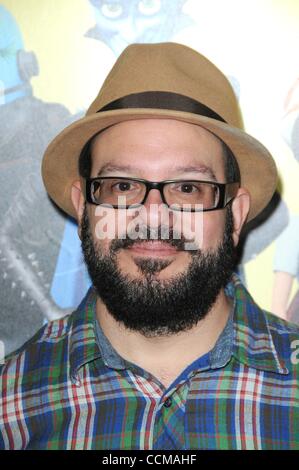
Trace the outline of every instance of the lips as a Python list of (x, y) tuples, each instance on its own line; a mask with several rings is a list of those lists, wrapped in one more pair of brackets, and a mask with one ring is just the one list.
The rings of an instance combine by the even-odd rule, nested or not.
[(159, 254), (162, 255), (172, 255), (176, 253), (178, 251), (177, 248), (171, 245), (164, 242), (158, 241), (147, 241), (145, 242), (137, 242), (129, 248), (128, 247), (129, 250), (140, 254), (142, 253), (146, 255), (146, 254), (154, 256)]

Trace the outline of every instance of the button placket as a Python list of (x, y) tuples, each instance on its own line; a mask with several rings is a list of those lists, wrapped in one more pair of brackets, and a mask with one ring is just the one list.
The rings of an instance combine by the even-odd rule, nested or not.
[(167, 397), (167, 398), (164, 402), (163, 406), (167, 408), (169, 408), (172, 404), (172, 397)]

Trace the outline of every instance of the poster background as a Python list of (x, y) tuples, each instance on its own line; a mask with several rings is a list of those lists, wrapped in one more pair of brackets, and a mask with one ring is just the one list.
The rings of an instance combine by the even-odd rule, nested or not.
[[(286, 207), (279, 214), (273, 228), (264, 229), (264, 233), (273, 233), (273, 238), (260, 253), (259, 245), (264, 245), (253, 232), (250, 244), (251, 248), (244, 269), (247, 287), (261, 307), (270, 310), (274, 281), (273, 268), (276, 246), (275, 238), (282, 229), (279, 225), (279, 219), (286, 225), (293, 215), (299, 215), (299, 160), (290, 138), (299, 112), (299, 57), (298, 53), (299, 35), (299, 3), (294, 0), (230, 0), (144, 1), (130, 0), (126, 1), (52, 0), (1, 0), (0, 4), (12, 14), (22, 34), (24, 50), (33, 51), (37, 59), (39, 71), (30, 81), (34, 97), (38, 100), (45, 115), (54, 114), (47, 132), (38, 126), (38, 147), (31, 146), (37, 160), (27, 174), (34, 174), (35, 199), (39, 204), (32, 203), (32, 220), (30, 228), (24, 223), (16, 224), (17, 236), (11, 248), (18, 258), (18, 252), (31, 265), (6, 269), (9, 264), (2, 252), (2, 277), (0, 287), (0, 337), (6, 344), (7, 352), (19, 346), (35, 332), (47, 319), (68, 313), (77, 304), (60, 307), (51, 293), (53, 277), (66, 235), (65, 227), (70, 227), (64, 217), (41, 196), (42, 188), (38, 180), (38, 167), (45, 146), (58, 131), (82, 115), (96, 95), (104, 79), (122, 48), (129, 42), (170, 40), (183, 43), (201, 52), (217, 65), (231, 80), (239, 97), (246, 130), (269, 148), (275, 158), (280, 174), (280, 193)], [(26, 239), (29, 230), (42, 223), (44, 216), (50, 227), (48, 241), (35, 250), (28, 248), (25, 255), (17, 243)], [(22, 152), (22, 138), (26, 144), (26, 126), (17, 127), (18, 115), (16, 111), (9, 125), (11, 132), (20, 144), (18, 152)], [(22, 279), (32, 269), (32, 283), (39, 277), (40, 289), (33, 292)], [(4, 154), (0, 153), (1, 174), (12, 179), (14, 173), (6, 173), (7, 165)], [(7, 208), (2, 209), (2, 218), (6, 216), (8, 208), (12, 203), (5, 192)], [(126, 17), (117, 18), (117, 7), (129, 12)], [(295, 278), (290, 298), (297, 292), (298, 283)], [(32, 115), (28, 114), (27, 125), (32, 125)], [(104, 33), (98, 38), (94, 27)], [(157, 12), (149, 16), (150, 9)], [(81, 278), (81, 286), (87, 279)], [(148, 28), (153, 33), (147, 36)]]

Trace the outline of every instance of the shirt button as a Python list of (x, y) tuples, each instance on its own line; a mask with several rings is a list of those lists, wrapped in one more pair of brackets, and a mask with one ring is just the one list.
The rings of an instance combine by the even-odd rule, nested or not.
[(164, 401), (164, 405), (167, 409), (168, 408), (171, 406), (172, 402), (172, 398), (170, 397), (169, 397)]

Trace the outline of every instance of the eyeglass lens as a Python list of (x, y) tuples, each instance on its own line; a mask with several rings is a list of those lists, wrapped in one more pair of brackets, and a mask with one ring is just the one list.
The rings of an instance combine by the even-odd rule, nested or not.
[[(169, 206), (174, 206), (180, 208), (186, 205), (193, 207), (197, 205), (202, 205), (203, 209), (210, 209), (217, 205), (219, 198), (219, 187), (209, 182), (190, 181), (182, 180), (164, 184), (163, 193), (165, 201)], [(143, 203), (147, 191), (146, 184), (142, 182), (129, 179), (108, 178), (104, 179), (99, 179), (93, 182), (92, 187), (93, 200), (98, 204), (108, 204), (113, 206), (122, 205), (126, 206)]]

